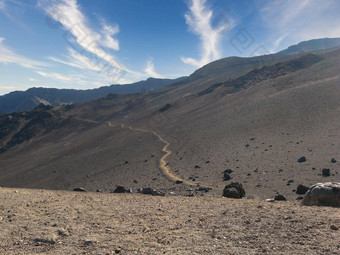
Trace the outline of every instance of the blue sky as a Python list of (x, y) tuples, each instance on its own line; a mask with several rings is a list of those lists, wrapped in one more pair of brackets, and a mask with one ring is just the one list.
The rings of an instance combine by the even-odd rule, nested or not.
[(174, 78), (190, 74), (195, 70), (211, 61), (230, 56), (248, 57), (276, 52), (304, 40), (327, 37), (340, 37), (340, 1), (336, 0), (253, 0), (93, 0), (0, 0), (0, 95), (16, 90), (25, 90), (31, 87), (48, 87), (86, 89), (113, 84), (127, 84), (150, 77), (163, 78)]

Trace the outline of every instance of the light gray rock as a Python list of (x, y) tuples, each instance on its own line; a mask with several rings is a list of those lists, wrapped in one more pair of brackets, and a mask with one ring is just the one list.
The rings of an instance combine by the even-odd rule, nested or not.
[(340, 183), (332, 182), (327, 182), (325, 183), (318, 183), (310, 187), (303, 200), (302, 199), (302, 204), (305, 205), (312, 205), (327, 206), (331, 206), (340, 207)]

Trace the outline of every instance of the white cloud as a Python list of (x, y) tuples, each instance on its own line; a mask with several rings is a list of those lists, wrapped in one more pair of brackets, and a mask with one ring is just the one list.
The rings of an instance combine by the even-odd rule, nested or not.
[(146, 70), (144, 70), (147, 75), (154, 78), (164, 78), (163, 76), (157, 73), (154, 69), (154, 65), (151, 58), (147, 61), (147, 65), (145, 69)]
[(10, 63), (19, 65), (26, 68), (35, 69), (39, 69), (40, 67), (47, 66), (47, 64), (27, 58), (18, 54), (14, 52), (3, 44), (4, 38), (0, 36), (0, 63), (6, 63), (4, 64)]
[(68, 55), (67, 55), (65, 60), (53, 57), (51, 57), (47, 58), (55, 62), (56, 62), (73, 67), (84, 70), (99, 71), (103, 70), (104, 67), (99, 63), (100, 64), (95, 64), (92, 60), (84, 55), (83, 55), (76, 51), (72, 48), (69, 47), (67, 50), (68, 50)]
[(112, 27), (104, 24), (103, 30), (103, 34), (101, 35), (94, 31), (88, 26), (86, 18), (81, 11), (76, 0), (54, 0), (50, 1), (44, 0), (39, 0), (38, 5), (45, 10), (45, 11), (53, 20), (60, 22), (66, 31), (67, 30), (72, 36), (75, 44), (79, 45), (84, 50), (94, 55), (96, 59), (104, 65), (109, 66), (112, 70), (108, 73), (120, 76), (122, 72), (135, 73), (123, 65), (118, 62), (114, 56), (104, 50), (99, 46), (104, 46), (118, 51), (119, 47), (118, 41), (111, 36), (117, 34), (119, 30), (118, 26)]
[(293, 0), (287, 0), (283, 1), (271, 1), (265, 2), (260, 11), (260, 15), (265, 23), (266, 28), (270, 30), (270, 38), (273, 42), (272, 48), (277, 49), (281, 49), (290, 45), (291, 44), (306, 40), (327, 37), (340, 37), (340, 18), (339, 14), (340, 6), (340, 2), (336, 0), (326, 0), (322, 1), (322, 5), (319, 0), (303, 0), (299, 1)]
[(213, 15), (213, 11), (207, 5), (207, 0), (190, 0), (189, 5), (189, 12), (185, 16), (186, 22), (192, 32), (197, 35), (200, 39), (201, 43), (201, 48), (200, 59), (189, 58), (183, 57), (181, 59), (184, 63), (192, 65), (196, 67), (200, 67), (212, 61), (220, 58), (221, 54), (219, 48), (219, 44), (221, 40), (221, 35), (231, 29), (232, 25), (228, 22), (224, 22), (217, 27), (213, 27), (212, 23)]
[(101, 45), (105, 47), (110, 48), (117, 51), (119, 50), (119, 43), (117, 39), (116, 39), (112, 37), (118, 33), (119, 33), (119, 27), (118, 25), (112, 26), (106, 24), (103, 21), (102, 38), (100, 41)]
[(42, 76), (48, 78), (52, 78), (52, 79), (64, 82), (68, 82), (72, 81), (72, 78), (62, 75), (58, 73), (48, 73), (40, 71), (37, 71), (35, 72)]

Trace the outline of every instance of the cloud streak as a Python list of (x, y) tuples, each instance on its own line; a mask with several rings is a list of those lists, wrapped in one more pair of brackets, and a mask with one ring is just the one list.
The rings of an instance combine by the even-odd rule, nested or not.
[(293, 0), (286, 0), (284, 1), (272, 1), (266, 2), (260, 9), (259, 13), (263, 20), (265, 27), (269, 29), (269, 36), (271, 41), (273, 41), (273, 51), (305, 40), (328, 37), (340, 37), (340, 27), (334, 24), (340, 24), (340, 17), (337, 12), (340, 8), (340, 2), (333, 0), (324, 0), (321, 5), (319, 0), (303, 0), (299, 1)]
[(187, 57), (182, 57), (181, 60), (185, 63), (196, 67), (200, 67), (212, 61), (220, 58), (221, 54), (219, 48), (219, 44), (221, 40), (221, 35), (231, 29), (231, 24), (225, 21), (221, 23), (215, 27), (212, 25), (213, 21), (213, 10), (210, 9), (207, 4), (207, 0), (190, 0), (188, 5), (189, 11), (185, 16), (186, 23), (189, 27), (190, 31), (197, 35), (201, 42), (200, 49), (201, 47), (200, 59), (189, 58)]
[(164, 78), (163, 76), (158, 73), (154, 70), (154, 65), (152, 59), (150, 59), (147, 61), (147, 65), (144, 71), (145, 71), (145, 73), (151, 77), (156, 78)]
[(33, 69), (40, 69), (38, 68), (49, 66), (45, 63), (41, 62), (30, 59), (20, 55), (16, 53), (12, 50), (4, 45), (3, 42), (5, 39), (2, 37), (0, 37), (0, 62), (5, 64), (12, 63), (10, 64), (15, 64), (26, 68)]
[[(83, 64), (89, 66), (91, 70), (97, 69), (92, 66), (97, 65), (101, 68), (105, 66), (105, 69), (100, 70), (112, 79), (115, 75), (115, 79), (125, 73), (133, 74), (137, 74), (117, 61), (117, 59), (102, 48), (103, 47), (115, 50), (119, 50), (119, 45), (118, 40), (113, 37), (115, 35), (119, 32), (119, 26), (110, 26), (102, 22), (103, 27), (101, 35), (94, 31), (88, 26), (87, 21), (80, 8), (76, 0), (55, 0), (51, 1), (43, 0), (39, 0), (38, 5), (40, 7), (54, 20), (60, 23), (69, 34), (71, 38), (66, 38), (72, 46), (80, 46), (82, 51), (88, 52), (88, 57), (81, 58), (86, 62)], [(71, 57), (75, 55), (74, 51), (68, 51), (71, 52)], [(78, 57), (75, 61), (79, 63), (80, 58), (78, 54)], [(63, 62), (63, 60), (54, 59), (54, 61)]]

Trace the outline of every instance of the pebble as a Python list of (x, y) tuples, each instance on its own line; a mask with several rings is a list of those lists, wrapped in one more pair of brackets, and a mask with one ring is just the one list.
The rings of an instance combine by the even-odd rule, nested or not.
[(339, 228), (339, 227), (333, 224), (334, 225), (332, 225), (329, 227), (333, 230), (338, 230)]

